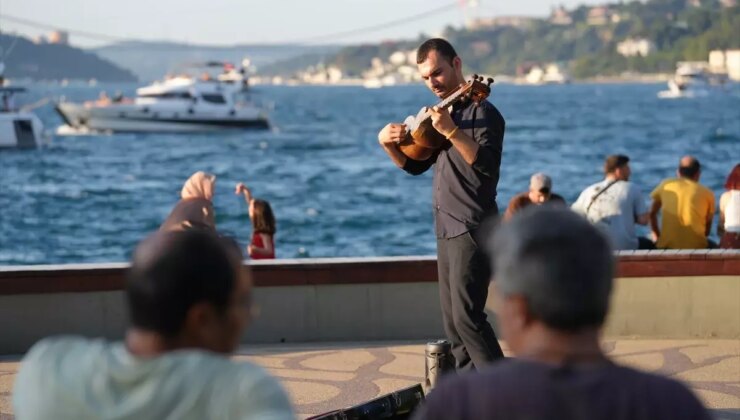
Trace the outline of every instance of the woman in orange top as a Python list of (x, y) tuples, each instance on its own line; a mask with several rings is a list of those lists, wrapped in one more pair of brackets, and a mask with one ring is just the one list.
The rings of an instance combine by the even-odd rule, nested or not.
[(248, 255), (253, 259), (275, 259), (274, 237), (276, 230), (276, 221), (270, 205), (267, 201), (253, 198), (249, 189), (242, 183), (238, 183), (236, 186), (235, 194), (239, 195), (244, 194), (244, 197), (249, 207), (249, 216), (252, 222), (253, 230), (251, 242), (247, 249)]

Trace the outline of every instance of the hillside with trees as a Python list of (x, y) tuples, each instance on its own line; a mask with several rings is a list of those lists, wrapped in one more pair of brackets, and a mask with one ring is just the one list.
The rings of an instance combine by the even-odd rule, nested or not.
[[(618, 75), (625, 72), (644, 73), (672, 73), (678, 60), (706, 60), (711, 49), (740, 49), (740, 8), (731, 0), (648, 0), (616, 3), (593, 7), (582, 6), (572, 10), (560, 10), (559, 21), (554, 15), (548, 18), (493, 18), (469, 28), (447, 28), (443, 35), (456, 46), (469, 71), (491, 74), (514, 74), (529, 63), (566, 62), (573, 76), (577, 78)], [(393, 51), (414, 49), (423, 36), (416, 40), (347, 47), (324, 60), (324, 64), (337, 66), (350, 76), (356, 76), (369, 67), (373, 57), (387, 58)], [(628, 39), (645, 39), (652, 43), (652, 51), (645, 56), (625, 56), (617, 53), (617, 44)], [(272, 68), (279, 68), (289, 63), (282, 63)]]
[(133, 73), (99, 57), (95, 54), (68, 45), (44, 43), (36, 44), (25, 38), (3, 34), (0, 37), (0, 45), (4, 49), (5, 77), (10, 78), (29, 78), (33, 80), (52, 80), (71, 79), (126, 82), (138, 80)]

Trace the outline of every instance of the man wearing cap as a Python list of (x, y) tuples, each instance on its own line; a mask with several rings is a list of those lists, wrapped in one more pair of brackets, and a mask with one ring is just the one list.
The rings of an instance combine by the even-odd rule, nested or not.
[[(680, 160), (676, 178), (664, 180), (650, 193), (653, 201), (650, 211), (650, 224), (653, 236), (657, 239), (656, 244), (657, 248), (666, 249), (700, 249), (709, 247), (714, 244), (710, 243), (707, 238), (710, 232), (715, 208), (715, 200), (713, 192), (700, 184), (701, 166), (699, 160), (691, 156), (685, 156)], [(660, 228), (658, 224), (658, 212), (662, 212)]]
[(647, 225), (649, 215), (640, 189), (634, 184), (629, 182), (631, 171), (629, 164), (629, 157), (622, 155), (611, 155), (606, 158), (604, 165), (605, 179), (586, 188), (571, 207), (576, 212), (584, 216), (592, 223), (601, 229), (610, 240), (613, 248), (617, 250), (655, 249), (653, 242), (646, 238), (636, 236), (635, 224)]
[(539, 205), (546, 203), (556, 204), (565, 206), (565, 201), (562, 196), (552, 193), (552, 181), (550, 177), (543, 173), (537, 173), (531, 176), (529, 191), (518, 194), (511, 199), (504, 215), (504, 221), (508, 220), (519, 211), (532, 204)]

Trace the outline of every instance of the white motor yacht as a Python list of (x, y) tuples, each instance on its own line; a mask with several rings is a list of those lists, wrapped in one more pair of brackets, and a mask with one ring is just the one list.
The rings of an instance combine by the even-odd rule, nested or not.
[(34, 114), (30, 112), (16, 109), (14, 102), (15, 95), (19, 93), (25, 92), (25, 88), (0, 86), (0, 149), (7, 148), (34, 148), (43, 144), (43, 125), (40, 119)]
[(135, 98), (115, 97), (111, 98), (104, 94), (96, 101), (92, 101), (81, 104), (60, 101), (55, 108), (66, 123), (66, 127), (60, 127), (57, 133), (67, 133), (76, 131), (131, 132), (200, 132), (226, 129), (269, 128), (269, 122), (265, 111), (246, 100), (245, 94), (249, 85), (245, 67), (238, 69), (227, 63), (211, 62), (204, 65), (209, 68), (218, 67), (223, 71), (215, 76), (205, 71), (200, 76), (184, 75), (172, 76), (148, 86), (137, 89)]
[(682, 62), (677, 64), (677, 69), (673, 78), (668, 81), (668, 90), (659, 92), (658, 95), (661, 98), (685, 98), (704, 97), (709, 95), (716, 85), (720, 85), (724, 82), (719, 76), (711, 74), (703, 63)]

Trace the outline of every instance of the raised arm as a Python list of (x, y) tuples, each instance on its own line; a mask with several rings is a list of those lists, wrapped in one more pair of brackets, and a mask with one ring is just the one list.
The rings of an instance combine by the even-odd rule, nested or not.
[(236, 195), (240, 195), (243, 194), (246, 202), (248, 206), (249, 205), (253, 199), (251, 192), (247, 186), (245, 184), (241, 183), (237, 183), (236, 185), (235, 192)]

